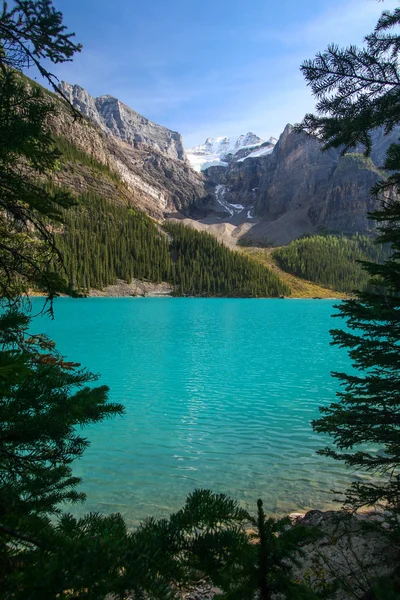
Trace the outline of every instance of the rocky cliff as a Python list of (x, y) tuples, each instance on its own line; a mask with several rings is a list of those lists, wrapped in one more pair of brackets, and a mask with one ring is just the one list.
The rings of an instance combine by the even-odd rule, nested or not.
[(265, 152), (254, 152), (241, 160), (231, 162), (226, 169), (216, 166), (208, 168), (205, 172), (208, 181), (215, 186), (214, 196), (196, 203), (192, 208), (192, 215), (201, 219), (228, 221), (237, 225), (247, 222), (249, 226), (246, 236), (278, 244), (284, 244), (301, 235), (323, 229), (350, 234), (357, 232), (367, 233), (373, 231), (373, 224), (368, 218), (367, 213), (375, 208), (375, 201), (370, 194), (370, 189), (382, 175), (372, 158), (380, 165), (388, 146), (400, 132), (393, 132), (389, 137), (378, 131), (373, 133), (374, 144), (371, 158), (366, 158), (359, 152), (349, 153), (342, 157), (339, 151), (333, 149), (323, 152), (320, 142), (314, 137), (294, 132), (292, 126), (288, 125), (273, 148)]
[(106, 166), (109, 171), (120, 179), (121, 184), (99, 172), (94, 178), (92, 170), (79, 160), (62, 168), (55, 176), (55, 180), (65, 186), (78, 192), (95, 193), (118, 202), (128, 201), (158, 220), (164, 218), (165, 214), (188, 210), (192, 202), (206, 199), (208, 194), (204, 179), (201, 175), (193, 171), (186, 160), (180, 135), (151, 122), (113, 98), (105, 97), (94, 99), (82, 88), (63, 83), (63, 91), (70, 99), (74, 107), (85, 116), (81, 118), (74, 118), (71, 108), (59, 101), (56, 117), (52, 120), (51, 127), (54, 133), (79, 151), (83, 152), (94, 161)]
[(83, 88), (78, 85), (72, 85), (66, 82), (61, 82), (60, 88), (66, 98), (68, 98), (72, 105), (91, 121), (97, 125), (107, 134), (117, 137), (135, 148), (151, 148), (166, 155), (170, 158), (182, 160), (186, 159), (181, 135), (149, 120), (110, 95), (106, 95), (94, 98)]

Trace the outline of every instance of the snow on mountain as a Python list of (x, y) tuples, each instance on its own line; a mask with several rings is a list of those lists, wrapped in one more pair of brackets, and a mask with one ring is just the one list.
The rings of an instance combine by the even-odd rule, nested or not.
[(215, 196), (217, 201), (224, 210), (231, 217), (235, 215), (240, 213), (245, 207), (240, 204), (233, 204), (226, 201), (224, 197), (226, 190), (226, 186), (221, 184), (216, 186), (215, 191)]
[[(220, 166), (227, 167), (230, 160), (234, 159), (235, 154), (241, 150), (248, 149), (256, 149), (266, 142), (253, 133), (249, 132), (245, 135), (241, 135), (236, 138), (223, 137), (207, 138), (204, 144), (191, 148), (186, 149), (186, 155), (193, 169), (197, 171), (202, 171), (211, 166)], [(276, 143), (275, 138), (270, 138), (269, 143)]]
[(268, 141), (268, 143), (256, 149), (245, 156), (241, 158), (237, 159), (237, 162), (242, 162), (249, 158), (255, 158), (271, 154), (277, 141), (276, 139), (271, 137)]

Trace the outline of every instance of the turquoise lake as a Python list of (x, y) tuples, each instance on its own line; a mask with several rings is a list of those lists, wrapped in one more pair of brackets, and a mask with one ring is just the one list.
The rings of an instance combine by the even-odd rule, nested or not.
[[(329, 441), (311, 431), (310, 421), (318, 415), (318, 407), (334, 400), (339, 385), (330, 375), (331, 370), (350, 370), (350, 362), (346, 352), (330, 345), (329, 329), (344, 326), (341, 319), (332, 319), (335, 302), (313, 300), (146, 298), (98, 298), (77, 300), (64, 298), (55, 301), (55, 321), (39, 316), (33, 322), (33, 331), (49, 333), (62, 354), (101, 375), (100, 383), (110, 385), (110, 398), (126, 405), (126, 415), (89, 427), (85, 431), (92, 444), (81, 460), (75, 463), (74, 473), (83, 477), (82, 490), (87, 493), (87, 505), (72, 508), (76, 514), (91, 511), (109, 512), (120, 511), (132, 525), (149, 515), (164, 516), (182, 505), (187, 494), (199, 486), (229, 494), (246, 507), (254, 509), (257, 498), (262, 497), (267, 513), (279, 514), (312, 508), (326, 508), (332, 504), (332, 488), (338, 489), (348, 484), (350, 476), (341, 465), (317, 455), (315, 451)], [(35, 298), (32, 308), (36, 311), (43, 302)]]

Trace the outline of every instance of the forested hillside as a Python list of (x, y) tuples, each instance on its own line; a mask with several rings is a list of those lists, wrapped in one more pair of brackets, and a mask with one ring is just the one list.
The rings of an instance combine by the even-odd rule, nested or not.
[(75, 208), (64, 212), (65, 225), (57, 236), (58, 247), (63, 256), (69, 289), (74, 292), (87, 293), (94, 288), (100, 289), (115, 283), (118, 279), (130, 282), (133, 278), (157, 283), (164, 281), (173, 284), (176, 295), (244, 297), (277, 296), (290, 294), (290, 289), (279, 281), (279, 277), (266, 268), (222, 245), (209, 235), (186, 228), (182, 225), (168, 224), (162, 228), (140, 211), (91, 195), (82, 195)]
[[(163, 281), (171, 284), (177, 295), (260, 297), (290, 295), (289, 285), (266, 265), (227, 249), (210, 236), (171, 223), (163, 229), (142, 210), (147, 212), (157, 219), (161, 218), (151, 203), (161, 192), (148, 196), (150, 180), (143, 181), (140, 188), (131, 189), (120, 170), (121, 148), (85, 119), (72, 120), (62, 101), (57, 103), (57, 115), (51, 122), (53, 143), (60, 155), (48, 185), (54, 190), (60, 187), (78, 196), (78, 206), (64, 213), (65, 224), (57, 235), (58, 245), (63, 256), (69, 290), (86, 294), (92, 289), (102, 289), (121, 280), (130, 282), (134, 279), (157, 283)], [(336, 291), (348, 291), (364, 285), (366, 280), (361, 268), (355, 261), (373, 257), (372, 245), (366, 238), (357, 238), (356, 242), (339, 242), (339, 238), (315, 236), (307, 241), (294, 242), (286, 249), (277, 250), (274, 254), (275, 262), (285, 271), (329, 287)], [(134, 161), (128, 165), (136, 182), (139, 174), (134, 167), (140, 157), (135, 154)], [(123, 153), (126, 158), (132, 149), (125, 147)], [(71, 135), (71, 126), (76, 133)]]
[(168, 240), (159, 230), (153, 221), (139, 211), (110, 202), (100, 197), (86, 195), (80, 197), (78, 206), (65, 212), (65, 227), (57, 237), (57, 243), (64, 259), (69, 285), (75, 291), (86, 293), (92, 288), (101, 289), (114, 283), (119, 279), (129, 282), (134, 278), (156, 282), (169, 281), (171, 277), (171, 263)]
[(290, 295), (290, 289), (280, 281), (279, 277), (270, 270), (245, 256), (230, 250), (221, 244), (208, 233), (200, 232), (176, 223), (170, 223), (164, 227), (171, 235), (173, 239), (172, 246), (175, 263), (174, 268), (174, 281), (177, 295), (195, 295), (241, 297), (256, 297)]
[(368, 277), (359, 261), (370, 260), (376, 262), (382, 262), (390, 253), (389, 248), (381, 245), (375, 245), (373, 240), (365, 236), (356, 235), (350, 239), (343, 236), (325, 235), (303, 237), (292, 242), (287, 246), (276, 249), (273, 253), (273, 257), (281, 269), (299, 277), (321, 284), (342, 292), (351, 292), (356, 289), (365, 289)]
[[(158, 283), (162, 281), (172, 284), (176, 295), (259, 297), (289, 295), (291, 289), (267, 266), (226, 248), (209, 235), (186, 229), (181, 224), (168, 224), (163, 229), (144, 213), (142, 192), (137, 190), (133, 193), (116, 168), (115, 156), (106, 147), (106, 138), (96, 138), (97, 127), (81, 119), (77, 125), (77, 135), (71, 139), (67, 134), (68, 125), (63, 103), (61, 103), (52, 134), (55, 147), (60, 153), (57, 169), (53, 172), (50, 186), (61, 187), (78, 195), (78, 207), (64, 213), (65, 224), (57, 236), (59, 248), (63, 256), (70, 291), (87, 294), (92, 289), (102, 289), (121, 280), (130, 282), (134, 279)], [(324, 285), (335, 291), (346, 292), (366, 286), (366, 277), (356, 260), (380, 260), (384, 258), (366, 237), (356, 236), (350, 240), (333, 236), (315, 236), (292, 242), (288, 247), (276, 250), (272, 256), (281, 269), (298, 277)]]

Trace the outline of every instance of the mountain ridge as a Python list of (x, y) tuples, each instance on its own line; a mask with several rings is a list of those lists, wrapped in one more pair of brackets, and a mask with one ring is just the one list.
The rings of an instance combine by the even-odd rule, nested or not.
[[(177, 150), (170, 151), (175, 142), (171, 131), (159, 125), (147, 135), (150, 121), (143, 117), (145, 128), (139, 141), (138, 137), (133, 143), (118, 136), (104, 123), (98, 124), (99, 114), (93, 99), (81, 86), (76, 86), (79, 102), (84, 103), (84, 108), (76, 100), (71, 104), (84, 115), (76, 120), (66, 104), (60, 101), (56, 104), (57, 112), (50, 125), (55, 136), (66, 143), (89, 155), (96, 161), (106, 166), (122, 180), (123, 188), (102, 179), (95, 182), (82, 166), (70, 172), (66, 171), (55, 173), (54, 177), (61, 185), (84, 192), (94, 186), (100, 195), (113, 196), (116, 202), (128, 201), (154, 218), (160, 220), (169, 212), (186, 211), (194, 199), (205, 198), (209, 193), (204, 178), (192, 170), (185, 159), (177, 159)], [(141, 133), (137, 129), (137, 123), (133, 122), (135, 129), (131, 132)], [(113, 99), (114, 104), (119, 101)]]
[(150, 120), (138, 113), (116, 98), (108, 94), (96, 97), (91, 96), (85, 89), (76, 84), (72, 85), (62, 80), (59, 87), (61, 91), (73, 106), (101, 128), (104, 133), (118, 138), (136, 148), (145, 147), (151, 147), (171, 158), (185, 161), (186, 157), (182, 138), (180, 134)]
[(377, 201), (370, 193), (372, 186), (385, 175), (373, 160), (380, 161), (390, 143), (400, 135), (399, 127), (386, 136), (380, 129), (372, 132), (372, 150), (370, 159), (361, 154), (364, 149), (360, 147), (342, 156), (340, 150), (334, 149), (323, 151), (322, 145), (316, 137), (294, 131), (289, 123), (270, 152), (253, 152), (241, 160), (231, 161), (224, 169), (217, 165), (204, 170), (205, 179), (214, 185), (214, 195), (192, 205), (192, 217), (209, 223), (228, 222), (237, 226), (247, 224), (246, 239), (277, 245), (286, 244), (302, 235), (316, 233), (322, 229), (349, 235), (360, 233), (374, 235), (375, 227), (368, 217), (368, 213), (376, 209)]

